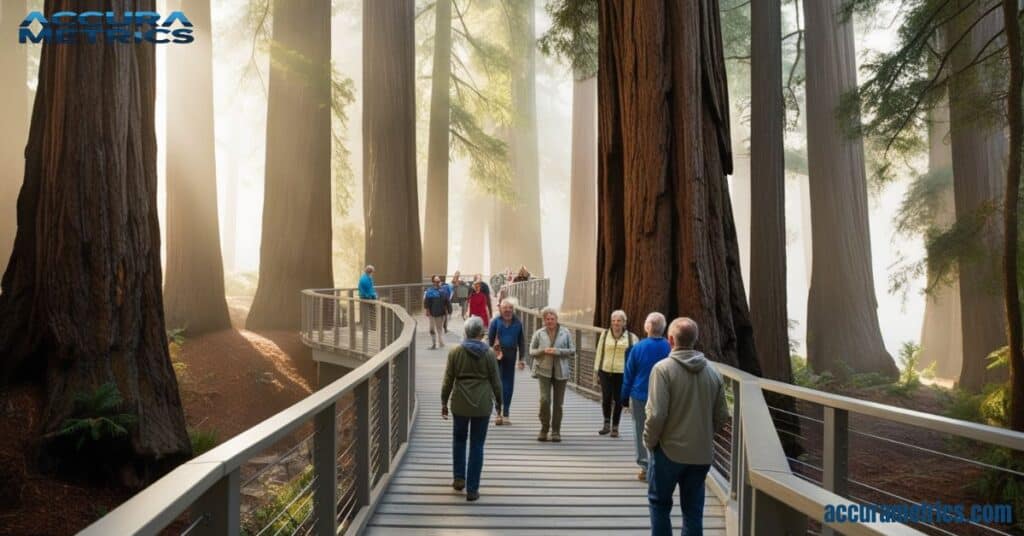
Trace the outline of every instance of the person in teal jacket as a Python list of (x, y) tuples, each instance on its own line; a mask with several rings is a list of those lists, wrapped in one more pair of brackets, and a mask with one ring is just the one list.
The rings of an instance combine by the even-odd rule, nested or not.
[(646, 419), (645, 408), (648, 396), (648, 383), (651, 371), (657, 363), (669, 355), (672, 347), (664, 337), (666, 319), (660, 312), (649, 313), (644, 325), (647, 337), (634, 345), (627, 355), (621, 394), (623, 405), (630, 408), (634, 423), (635, 434), (634, 434), (637, 463), (641, 469), (637, 478), (646, 482), (648, 465), (649, 453), (643, 442), (644, 423)]
[(359, 299), (370, 300), (377, 300), (378, 297), (375, 291), (374, 283), (372, 275), (375, 271), (374, 265), (367, 265), (362, 276), (360, 278), (358, 284)]

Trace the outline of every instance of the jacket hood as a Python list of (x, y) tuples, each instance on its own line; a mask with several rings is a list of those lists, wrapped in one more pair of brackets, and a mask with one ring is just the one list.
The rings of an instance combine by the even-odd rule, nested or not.
[(480, 358), (486, 355), (489, 348), (487, 344), (480, 340), (474, 340), (470, 339), (462, 342), (462, 346), (475, 358)]
[(707, 365), (707, 360), (703, 353), (695, 350), (673, 350), (669, 355), (669, 357), (680, 363), (691, 373), (697, 373), (703, 370)]

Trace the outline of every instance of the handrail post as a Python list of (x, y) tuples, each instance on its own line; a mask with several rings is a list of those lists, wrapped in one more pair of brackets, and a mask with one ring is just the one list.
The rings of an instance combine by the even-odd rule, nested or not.
[[(848, 448), (849, 444), (848, 429), (848, 411), (825, 406), (823, 424), (823, 477), (822, 484), (825, 489), (843, 497), (847, 496), (848, 486)], [(831, 529), (823, 526), (821, 534), (830, 536), (836, 533)]]
[[(749, 465), (745, 451), (744, 445), (746, 441), (745, 433), (740, 410), (733, 413), (736, 419), (733, 424), (734, 441), (737, 445), (736, 452), (738, 456), (738, 475), (737, 488), (739, 507), (739, 528), (741, 536), (747, 536), (752, 533), (753, 509), (753, 490), (749, 482)], [(738, 380), (734, 383), (734, 392), (736, 408), (742, 403), (739, 397), (742, 382)]]
[(336, 461), (337, 443), (337, 426), (336, 403), (332, 403), (315, 415), (314, 423), (315, 427), (313, 442), (313, 469), (316, 481), (314, 495), (314, 516), (317, 532), (321, 536), (335, 536), (337, 529), (337, 517), (336, 513), (337, 497), (337, 466)]
[(197, 528), (200, 535), (231, 535), (240, 533), (240, 469), (236, 469), (220, 479), (199, 498), (193, 507), (193, 511), (205, 517), (203, 521)]
[(333, 336), (334, 334), (333, 344), (336, 348), (339, 344), (340, 338), (341, 312), (340, 307), (341, 300), (340, 299), (340, 290), (336, 290), (332, 292), (333, 300), (332, 304), (333, 314)]
[(412, 341), (408, 348), (408, 399), (410, 419), (415, 406), (416, 398), (416, 335), (417, 325), (414, 321), (412, 326), (413, 332)]
[(371, 448), (372, 439), (371, 420), (371, 404), (369, 384), (371, 378), (366, 378), (354, 388), (355, 398), (356, 417), (354, 482), (355, 488), (355, 503), (353, 512), (358, 512), (359, 508), (368, 506), (370, 502), (372, 483)]
[(399, 396), (398, 405), (398, 439), (399, 445), (407, 443), (409, 438), (410, 398), (411, 395), (410, 390), (409, 373), (410, 363), (410, 350), (407, 348), (396, 357), (396, 363), (397, 385)]
[(313, 302), (316, 312), (316, 324), (318, 336), (317, 337), (318, 342), (323, 343), (323, 333), (324, 329), (323, 320), (323, 307), (324, 305), (322, 296), (318, 295), (313, 297)]
[(386, 364), (379, 370), (379, 384), (378, 393), (380, 398), (379, 403), (381, 434), (380, 446), (381, 452), (380, 459), (381, 469), (381, 476), (391, 472), (391, 453), (392, 451), (391, 442), (391, 369), (390, 364)]
[(740, 431), (740, 390), (738, 386), (739, 382), (734, 380), (729, 380), (733, 395), (733, 405), (731, 427), (730, 466), (730, 496), (732, 500), (738, 500), (740, 479), (740, 474), (742, 467), (740, 458), (742, 450)]
[(379, 300), (374, 303), (375, 309), (375, 326), (377, 333), (378, 344), (377, 351), (381, 351), (386, 345), (382, 328), (384, 324), (382, 317), (382, 310), (381, 303)]
[(348, 350), (355, 350), (356, 332), (356, 321), (355, 302), (352, 290), (348, 290), (348, 313), (349, 339)]
[(576, 351), (574, 357), (574, 370), (575, 382), (577, 386), (582, 386), (582, 382), (581, 380), (583, 376), (580, 369), (580, 358), (582, 346), (582, 331), (577, 329), (575, 332), (575, 341)]

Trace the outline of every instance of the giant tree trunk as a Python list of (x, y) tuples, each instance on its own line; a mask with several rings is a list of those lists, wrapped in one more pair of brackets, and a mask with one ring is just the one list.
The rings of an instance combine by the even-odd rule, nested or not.
[(4, 126), (4, 139), (0, 141), (0, 275), (4, 272), (13, 247), (17, 227), (15, 213), (18, 191), (22, 183), (25, 160), (24, 151), (28, 128), (27, 47), (13, 42), (20, 22), (27, 13), (26, 0), (5, 0), (0, 7), (0, 32), (11, 39), (0, 48), (0, 72), (5, 73), (0, 85), (0, 124)]
[(766, 377), (788, 382), (792, 381), (788, 333), (786, 258), (784, 139), (784, 123), (785, 113), (782, 89), (781, 19), (779, 0), (759, 0), (751, 5), (751, 63), (752, 69), (750, 194), (757, 202), (751, 205), (750, 252), (750, 313), (762, 371)]
[(599, 9), (599, 145), (597, 299), (594, 319), (606, 319), (614, 309), (625, 309), (633, 331), (639, 331), (647, 313), (658, 310), (670, 318), (681, 315), (691, 316), (701, 327), (699, 346), (712, 359), (760, 374), (739, 264), (735, 229), (725, 175), (732, 170), (728, 104), (717, 0), (668, 0), (644, 6), (631, 2), (601, 2)]
[[(927, 295), (921, 334), (921, 366), (926, 367), (934, 362), (936, 377), (955, 380), (959, 377), (962, 368), (963, 334), (961, 326), (959, 283), (955, 280), (948, 284), (943, 284)], [(951, 164), (950, 146), (945, 142), (949, 129), (949, 115), (948, 104), (940, 103), (929, 112), (928, 134), (929, 138), (929, 173), (939, 173), (950, 168)], [(933, 224), (936, 228), (945, 230), (955, 222), (955, 214), (953, 188), (951, 184), (942, 194)], [(929, 281), (934, 277), (929, 272)]]
[[(1001, 204), (1002, 188), (1005, 183), (1004, 160), (1008, 152), (1005, 135), (1001, 125), (988, 125), (977, 120), (977, 113), (972, 101), (989, 98), (996, 89), (996, 81), (987, 79), (986, 74), (975, 69), (965, 70), (981, 49), (1003, 25), (1001, 13), (998, 9), (973, 28), (969, 37), (951, 53), (951, 69), (954, 74), (950, 82), (950, 132), (954, 178), (954, 192), (957, 221), (966, 223), (978, 220), (991, 207)], [(986, 358), (990, 353), (1006, 344), (1003, 296), (1000, 285), (1000, 262), (1003, 250), (1001, 243), (1003, 236), (996, 217), (989, 215), (976, 241), (982, 254), (959, 260), (960, 301), (963, 339), (962, 366), (959, 386), (977, 392), (987, 383), (1006, 378), (1006, 371), (988, 370)], [(962, 35), (965, 30), (980, 14), (980, 5), (975, 5), (967, 10), (951, 24), (950, 37)]]
[(510, 19), (512, 70), (512, 123), (509, 135), (509, 154), (513, 176), (515, 199), (514, 204), (500, 203), (495, 225), (490, 233), (492, 253), (492, 271), (525, 265), (534, 276), (541, 276), (543, 272), (539, 178), (535, 75), (535, 56), (537, 52), (535, 32), (535, 0), (517, 0), (510, 4)]
[(872, 268), (863, 141), (847, 137), (837, 119), (836, 112), (842, 94), (857, 87), (854, 39), (852, 22), (840, 22), (841, 0), (804, 0), (803, 6), (806, 18), (807, 114), (808, 163), (811, 203), (813, 257), (807, 314), (807, 342), (808, 362), (816, 372), (830, 371), (839, 378), (850, 372), (875, 372), (894, 377), (899, 373), (894, 361), (885, 348), (880, 332)]
[(570, 219), (568, 261), (565, 284), (561, 309), (566, 310), (592, 310), (594, 306), (596, 247), (596, 218), (597, 160), (596, 156), (597, 134), (597, 77), (574, 81), (572, 120), (572, 149), (570, 203)]
[(426, 274), (447, 274), (448, 248), (448, 221), (450, 97), (451, 47), (451, 0), (438, 0), (435, 9), (436, 18), (433, 61), (428, 153), (427, 185), (423, 245), (423, 269)]
[[(25, 177), (18, 203), (18, 232), (11, 261), (3, 278), (0, 299), (1, 384), (25, 380), (44, 384), (46, 400), (38, 431), (53, 434), (73, 412), (75, 395), (91, 394), (104, 383), (114, 382), (124, 399), (123, 409), (139, 418), (128, 439), (127, 454), (119, 461), (122, 478), (147, 480), (191, 454), (178, 388), (169, 357), (162, 304), (154, 115), (155, 89), (155, 57), (152, 45), (44, 45), (27, 149)], [(155, 10), (154, 1), (102, 1), (103, 11)], [(78, 1), (47, 0), (45, 13), (79, 9)], [(79, 467), (92, 461), (71, 459)]]
[(209, 0), (182, 0), (181, 9), (190, 16), (195, 28), (195, 42), (187, 47), (172, 47), (167, 50), (168, 72), (175, 74), (168, 88), (168, 99), (167, 152), (166, 266), (164, 294), (164, 303), (167, 325), (173, 328), (187, 328), (187, 333), (193, 335), (229, 328), (230, 322), (225, 298), (223, 265), (220, 242), (214, 129), (211, 16)]
[(308, 288), (325, 288), (333, 286), (332, 263), (331, 160), (331, 109), (330, 20), (331, 2), (327, 0), (294, 0), (273, 2), (273, 40), (268, 105), (264, 200), (258, 288), (247, 321), (247, 329), (294, 329), (300, 325), (300, 290)]
[(415, 121), (414, 4), (412, 0), (364, 0), (363, 59), (363, 91), (364, 213), (366, 229), (366, 262), (376, 266), (376, 284), (394, 284), (420, 281), (423, 275), (418, 208), (416, 168)]

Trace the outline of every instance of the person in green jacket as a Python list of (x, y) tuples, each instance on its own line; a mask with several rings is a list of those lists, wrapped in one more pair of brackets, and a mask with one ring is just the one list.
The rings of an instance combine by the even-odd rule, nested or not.
[[(493, 350), (482, 340), (486, 332), (481, 317), (474, 316), (465, 322), (465, 340), (449, 353), (442, 388), (442, 418), (448, 419), (449, 401), (454, 418), (453, 435), (453, 488), (458, 491), (466, 488), (466, 500), (475, 502), (479, 497), (479, 487), (484, 455), (484, 445), (490, 416), (496, 405), (502, 402), (502, 390), (496, 356)], [(468, 434), (470, 443), (467, 471), (466, 446)]]

